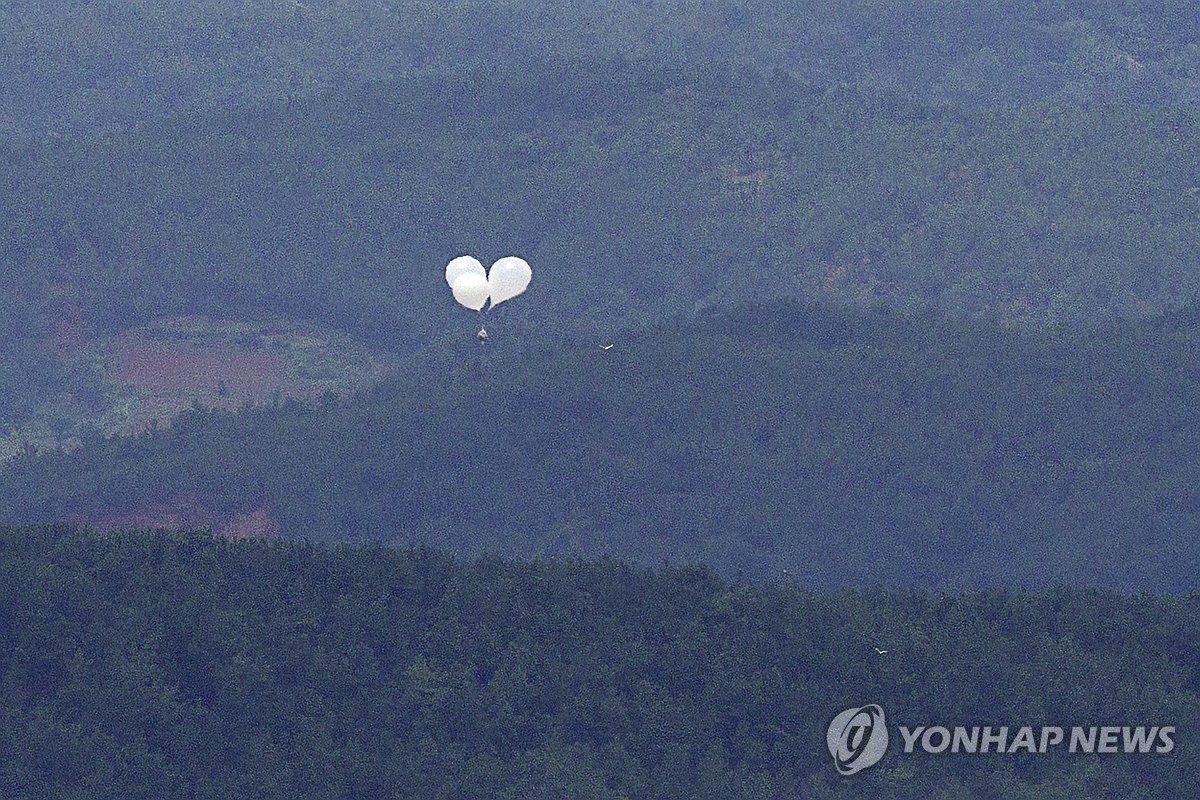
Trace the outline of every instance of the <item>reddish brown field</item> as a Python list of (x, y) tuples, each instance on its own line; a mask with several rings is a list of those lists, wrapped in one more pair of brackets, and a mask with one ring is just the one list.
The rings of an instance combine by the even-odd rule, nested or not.
[(202, 496), (192, 493), (177, 495), (168, 502), (120, 511), (111, 510), (72, 514), (65, 518), (65, 522), (93, 527), (103, 532), (127, 529), (188, 529), (195, 530), (208, 529), (220, 536), (233, 539), (266, 538), (280, 538), (281, 529), (270, 503), (264, 503), (234, 515), (218, 514)]
[(169, 344), (147, 339), (140, 331), (130, 331), (118, 337), (118, 360), (113, 375), (117, 380), (154, 395), (186, 393), (190, 396), (215, 396), (223, 383), (226, 395), (235, 400), (262, 400), (284, 385), (287, 375), (287, 366), (282, 358), (270, 354), (203, 348), (187, 344)]

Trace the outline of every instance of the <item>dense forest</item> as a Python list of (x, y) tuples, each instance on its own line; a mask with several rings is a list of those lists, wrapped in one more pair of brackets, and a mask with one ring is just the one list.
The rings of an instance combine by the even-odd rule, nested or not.
[(358, 398), (331, 399), (319, 407), (287, 403), (236, 412), (202, 409), (184, 413), (170, 426), (128, 439), (90, 437), (78, 452), (23, 456), (0, 477), (0, 521), (92, 519), (198, 496), (228, 516), (253, 507), (272, 507), (286, 535), (329, 540), (375, 539), (426, 543), (460, 552), (555, 557), (622, 556), (648, 563), (702, 560), (727, 577), (777, 578), (784, 570), (808, 586), (895, 585), (945, 587), (1099, 585), (1134, 591), (1193, 588), (1200, 564), (1194, 543), (1200, 449), (1200, 335), (1195, 317), (1182, 316), (1064, 333), (999, 332), (989, 324), (783, 303), (724, 312), (618, 338), (611, 351), (585, 346), (536, 350), (463, 341), (458, 352)]
[[(0, 795), (11, 798), (335, 798), (690, 799), (767, 798), (1144, 799), (1187, 797), (1200, 764), (1193, 736), (1199, 722), (1200, 597), (1126, 597), (1099, 591), (984, 592), (954, 596), (864, 589), (816, 596), (792, 583), (732, 584), (699, 567), (644, 571), (617, 562), (516, 564), (493, 559), (463, 563), (433, 551), (228, 542), (197, 535), (135, 533), (102, 537), (61, 528), (0, 530)], [(894, 720), (998, 725), (1155, 724), (1179, 726), (1179, 747), (1169, 755), (1029, 755), (937, 757), (891, 751), (878, 766), (848, 779), (837, 775), (825, 746), (825, 729), (836, 712), (868, 702), (882, 703)]]

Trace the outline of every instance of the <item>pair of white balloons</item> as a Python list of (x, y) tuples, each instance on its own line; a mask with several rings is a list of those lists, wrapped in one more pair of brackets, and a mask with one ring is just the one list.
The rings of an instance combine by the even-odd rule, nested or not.
[(487, 272), (481, 263), (471, 255), (456, 257), (446, 266), (446, 279), (457, 302), (472, 310), (481, 311), (490, 299), (492, 308), (526, 291), (533, 273), (528, 263), (520, 258), (511, 256), (498, 259)]

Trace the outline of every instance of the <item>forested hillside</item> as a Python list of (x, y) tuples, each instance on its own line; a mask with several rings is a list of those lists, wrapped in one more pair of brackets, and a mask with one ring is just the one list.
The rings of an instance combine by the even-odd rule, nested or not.
[[(512, 564), (499, 561), (459, 562), (429, 550), (324, 549), (298, 544), (229, 543), (187, 534), (94, 536), (63, 529), (0, 529), (0, 795), (7, 797), (154, 798), (294, 798), (391, 797), (644, 799), (881, 798), (1160, 800), (1187, 797), (1197, 772), (1199, 601), (1196, 596), (1136, 598), (1079, 590), (949, 596), (867, 590), (817, 596), (789, 583), (753, 586), (722, 581), (702, 567), (646, 572), (613, 562)], [(825, 746), (825, 730), (836, 712), (869, 702), (881, 703), (895, 722), (1014, 725), (1175, 725), (1179, 744), (1168, 755), (903, 755), (898, 742), (879, 765), (848, 779), (838, 776)]]
[(446, 298), (440, 270), (448, 258), (468, 250), (487, 260), (518, 251), (537, 266), (539, 277), (529, 301), (502, 311), (511, 334), (525, 340), (571, 342), (702, 308), (774, 297), (809, 297), (842, 304), (929, 308), (951, 316), (981, 316), (1036, 327), (1194, 307), (1200, 291), (1192, 266), (1200, 259), (1199, 130), (1189, 114), (1128, 106), (1040, 107), (1003, 113), (934, 109), (893, 97), (878, 100), (852, 89), (828, 89), (715, 64), (699, 71), (650, 70), (614, 60), (595, 63), (543, 62), (519, 72), (477, 72), (411, 80), (283, 106), (191, 115), (132, 135), (99, 135), (10, 148), (0, 164), (0, 259), (5, 263), (0, 324), (13, 334), (0, 359), (6, 372), (29, 376), (0, 394), (0, 418), (12, 425), (40, 392), (87, 383), (49, 342), (67, 321), (87, 336), (178, 313), (315, 320), (403, 352), (468, 330)]
[(247, 411), (187, 411), (169, 428), (130, 439), (90, 439), (77, 453), (22, 457), (0, 477), (0, 519), (11, 522), (96, 519), (198, 497), (226, 518), (264, 505), (274, 510), (286, 536), (417, 541), (469, 553), (576, 557), (607, 553), (648, 562), (702, 560), (728, 576), (777, 577), (785, 571), (810, 586), (885, 584), (935, 586), (1102, 585), (1131, 590), (1182, 590), (1193, 586), (1200, 563), (1194, 543), (1200, 446), (1200, 362), (1195, 318), (1178, 318), (1050, 335), (1005, 332), (990, 325), (782, 304), (758, 307), (618, 338), (610, 351), (592, 345), (532, 352), (465, 342), (447, 361), (428, 363), (366, 396), (313, 408), (290, 403)]
[[(0, 7), (0, 799), (408, 798), (570, 800), (1151, 800), (1191, 797), (1200, 771), (1200, 485), (1200, 17), (1193, 4), (1163, 0), (818, 0), (375, 0), (11, 0)], [(878, 702), (894, 725), (1174, 726), (1176, 749), (1162, 755), (903, 755), (899, 740), (879, 764), (847, 779), (835, 769), (825, 734), (836, 713)], [(448, 260), (469, 252), (485, 263), (516, 254), (533, 265), (528, 293), (477, 316), (454, 303), (443, 273)]]
[(1196, 14), (1157, 3), (1005, 3), (982, 8), (960, 2), (827, 4), (620, 2), (586, 4), (489, 2), (401, 3), (64, 2), (9, 4), (0, 14), (0, 126), (9, 130), (0, 147), (0, 432), (16, 429), (46, 397), (82, 398), (101, 415), (113, 389), (72, 347), (142, 322), (187, 313), (223, 318), (313, 320), (394, 351), (412, 351), (461, 332), (440, 284), (439, 267), (464, 251), (489, 260), (518, 251), (538, 268), (537, 300), (505, 312), (520, 338), (572, 342), (692, 310), (778, 296), (869, 306), (878, 303), (1041, 326), (1196, 307), (1200, 194)]
[(725, 60), (788, 73), (823, 84), (849, 82), (870, 90), (897, 91), (935, 102), (1014, 106), (1041, 100), (1196, 105), (1200, 100), (1200, 28), (1193, 7), (1185, 2), (1094, 0), (1010, 1), (982, 5), (966, 0), (866, 0), (796, 4), (740, 0), (600, 0), (593, 2), (542, 0), (457, 0), (446, 2), (321, 0), (244, 3), (233, 0), (38, 0), (13, 0), (0, 13), (0, 66), (7, 78), (0, 92), (0, 132), (31, 136), (98, 128), (124, 129), (187, 110), (210, 109), (231, 102), (267, 103), (339, 90), (344, 86), (401, 76), (439, 74), (465, 66), (512, 67), (553, 56), (583, 63), (608, 54), (635, 61), (697, 63)]

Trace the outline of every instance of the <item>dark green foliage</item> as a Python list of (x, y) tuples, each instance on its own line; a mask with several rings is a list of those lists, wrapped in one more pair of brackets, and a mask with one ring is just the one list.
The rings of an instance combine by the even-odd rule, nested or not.
[(778, 304), (622, 338), (607, 352), (594, 346), (535, 354), (463, 341), (460, 365), (430, 365), (367, 396), (314, 408), (290, 405), (234, 413), (200, 410), (181, 415), (170, 428), (131, 439), (93, 443), (77, 453), (20, 458), (0, 478), (2, 520), (37, 521), (144, 507), (198, 494), (225, 514), (270, 502), (287, 534), (325, 539), (374, 538), (423, 542), (464, 552), (571, 557), (608, 553), (647, 562), (701, 560), (727, 575), (792, 575), (808, 586), (886, 584), (949, 586), (1096, 584), (1132, 590), (1181, 590), (1193, 587), (1199, 566), (1193, 522), (1200, 510), (1194, 477), (1200, 469), (1200, 370), (1194, 324), (1183, 318), (1037, 336), (999, 331), (992, 326)]
[[(0, 795), (9, 798), (309, 797), (598, 798), (913, 798), (1181, 798), (1197, 768), (1197, 597), (1137, 598), (1080, 590), (940, 596), (867, 590), (821, 597), (787, 585), (730, 585), (700, 567), (646, 572), (613, 561), (519, 565), (491, 560), (463, 564), (431, 551), (229, 543), (186, 534), (96, 536), (55, 528), (0, 530)], [(1177, 752), (1166, 756), (930, 757), (892, 752), (879, 766), (850, 780), (837, 777), (824, 746), (825, 728), (836, 712), (867, 702), (883, 703), (894, 724), (1159, 724), (1179, 727)]]

